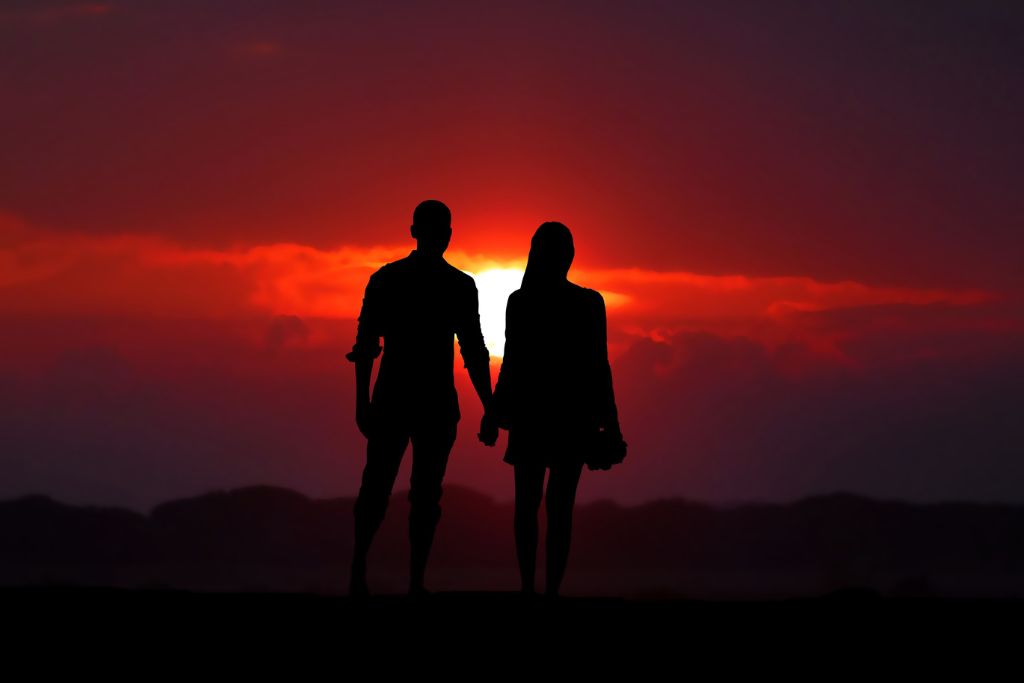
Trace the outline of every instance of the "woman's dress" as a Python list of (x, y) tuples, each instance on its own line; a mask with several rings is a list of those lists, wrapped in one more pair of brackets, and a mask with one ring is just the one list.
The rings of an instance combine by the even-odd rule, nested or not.
[(504, 461), (510, 464), (535, 464), (541, 466), (583, 463), (597, 430), (617, 423), (607, 348), (607, 332), (604, 300), (598, 292), (564, 281), (542, 287), (518, 290), (509, 297), (506, 313), (506, 340), (504, 356), (489, 412), (510, 433)]

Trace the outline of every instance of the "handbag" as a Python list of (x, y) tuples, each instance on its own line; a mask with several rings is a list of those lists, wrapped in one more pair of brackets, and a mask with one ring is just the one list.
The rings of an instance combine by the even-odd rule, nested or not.
[(627, 444), (619, 433), (606, 430), (601, 430), (593, 433), (590, 440), (591, 442), (586, 450), (585, 463), (590, 470), (609, 470), (614, 465), (623, 463), (627, 450)]

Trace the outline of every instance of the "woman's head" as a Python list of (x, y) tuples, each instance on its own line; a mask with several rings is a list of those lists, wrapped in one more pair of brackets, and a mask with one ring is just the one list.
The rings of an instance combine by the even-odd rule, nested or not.
[(533, 237), (523, 280), (523, 287), (531, 287), (565, 281), (574, 256), (574, 248), (572, 234), (564, 224), (557, 222), (544, 222), (536, 231)]

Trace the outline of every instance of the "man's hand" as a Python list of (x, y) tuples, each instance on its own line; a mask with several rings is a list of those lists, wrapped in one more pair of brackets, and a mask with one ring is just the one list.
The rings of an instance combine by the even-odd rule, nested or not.
[(373, 413), (371, 403), (368, 401), (358, 401), (356, 408), (356, 421), (359, 429), (363, 436), (369, 439), (374, 427)]
[(480, 431), (478, 435), (479, 440), (484, 444), (490, 447), (495, 445), (499, 435), (499, 429), (497, 423), (492, 417), (485, 413), (481, 421)]

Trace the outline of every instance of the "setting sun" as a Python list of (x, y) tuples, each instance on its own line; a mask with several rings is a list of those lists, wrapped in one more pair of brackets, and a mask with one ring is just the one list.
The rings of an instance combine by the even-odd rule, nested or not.
[(479, 306), (482, 332), (488, 349), (492, 357), (501, 358), (503, 354), (505, 337), (505, 312), (508, 296), (520, 287), (524, 270), (517, 268), (495, 268), (472, 274), (476, 282), (479, 296)]

